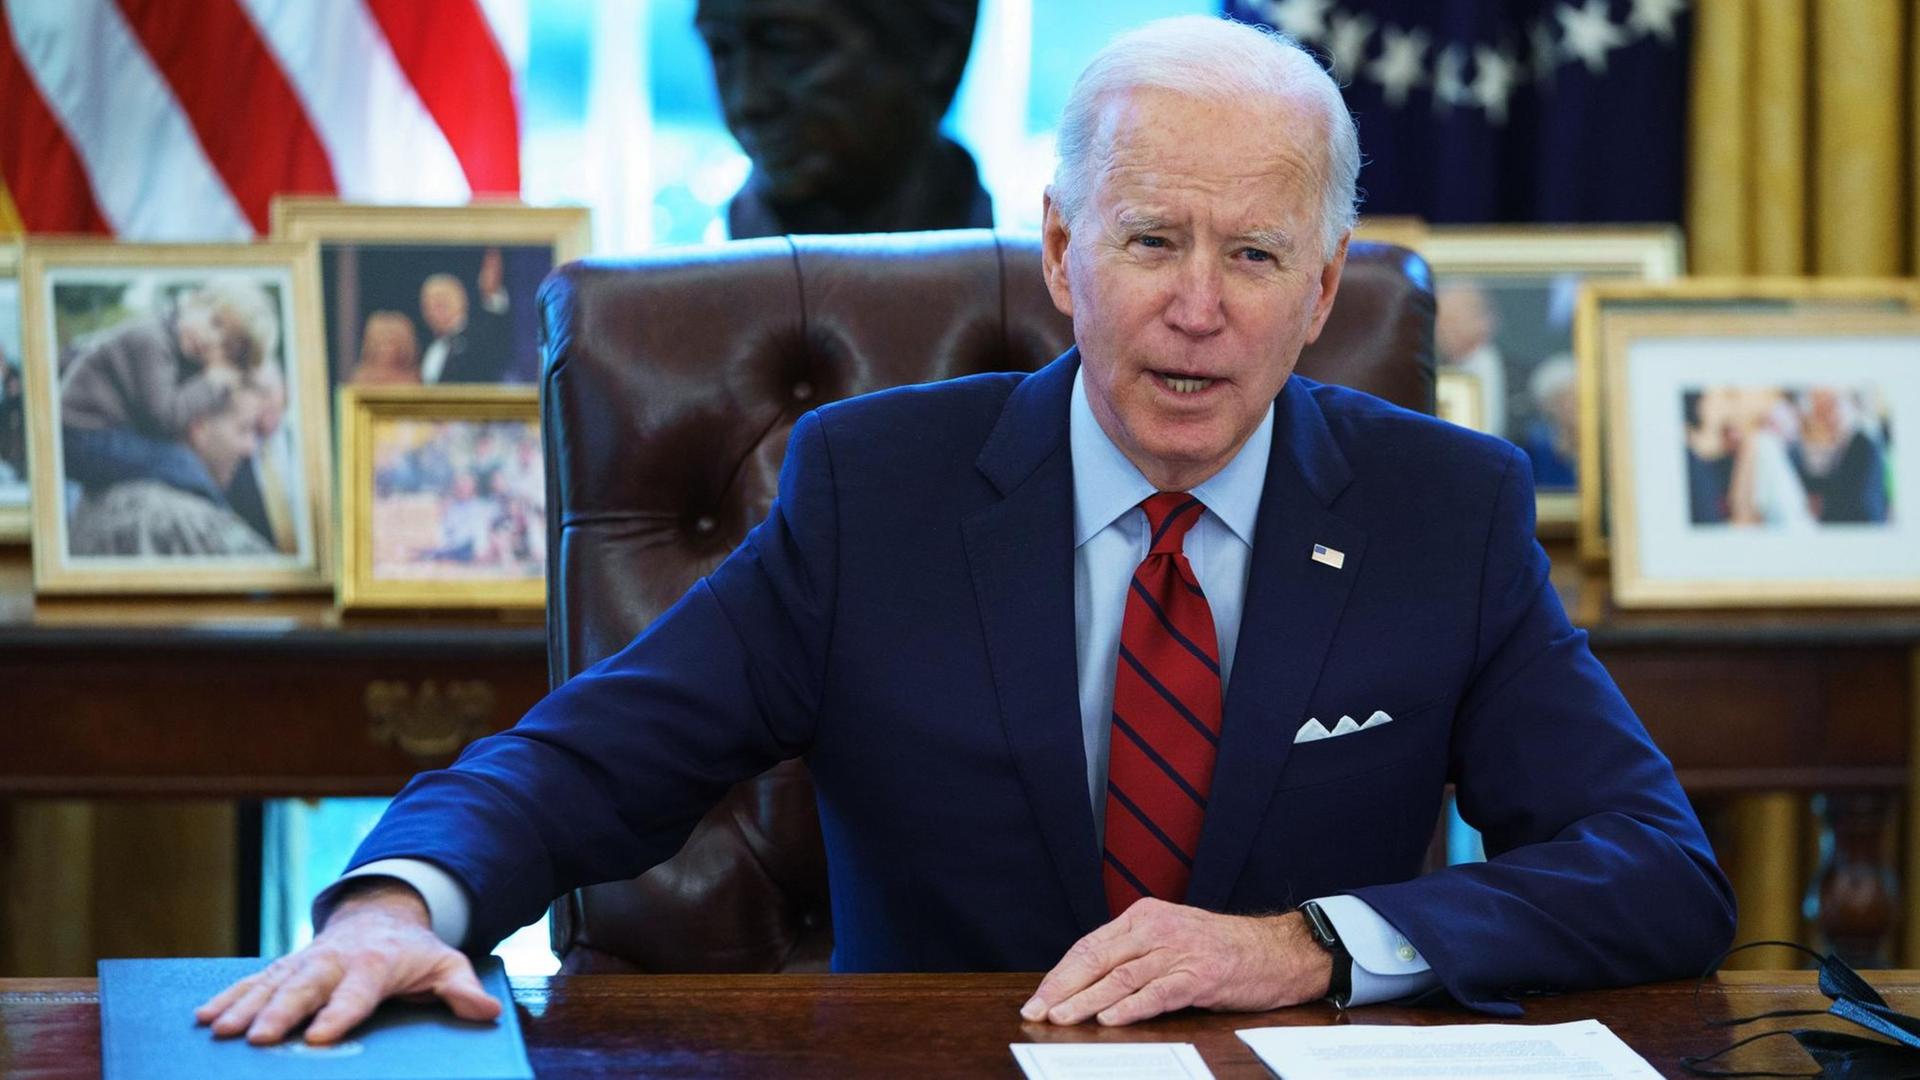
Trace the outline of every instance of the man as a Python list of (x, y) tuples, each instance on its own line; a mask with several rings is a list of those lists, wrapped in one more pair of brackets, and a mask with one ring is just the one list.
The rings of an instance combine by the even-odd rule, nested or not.
[[(232, 508), (201, 493), (181, 489), (155, 479), (131, 479), (87, 495), (75, 506), (68, 523), (70, 553), (77, 556), (271, 556), (276, 550)], [(238, 473), (257, 454), (261, 413), (270, 407), (265, 390), (223, 386), (217, 394), (199, 399), (196, 414), (188, 417), (182, 443), (196, 458), (218, 490), (230, 490)]]
[(421, 317), (432, 338), (421, 357), (420, 381), (426, 384), (455, 383), (497, 384), (505, 379), (511, 359), (511, 336), (505, 320), (510, 299), (503, 285), (503, 259), (499, 249), (489, 249), (483, 256), (477, 283), (482, 303), (478, 311), (470, 310), (468, 292), (458, 277), (447, 272), (430, 275), (422, 284), (420, 296)]
[[(1315, 999), (1382, 1000), (1440, 985), (1469, 1006), (1513, 1015), (1516, 992), (1696, 974), (1731, 936), (1731, 897), (1673, 775), (1561, 611), (1533, 532), (1526, 460), (1512, 445), (1290, 375), (1334, 303), (1352, 222), (1358, 143), (1332, 81), (1286, 41), (1216, 19), (1189, 17), (1154, 23), (1109, 45), (1077, 83), (1061, 127), (1061, 164), (1047, 202), (1043, 263), (1054, 301), (1073, 318), (1077, 348), (1034, 376), (991, 375), (876, 394), (807, 413), (793, 434), (775, 508), (741, 548), (621, 654), (573, 679), (511, 732), (474, 744), (454, 769), (417, 777), (355, 858), (359, 875), (327, 895), (315, 944), (216, 997), (197, 1013), (219, 1033), (270, 1042), (318, 1010), (307, 1039), (336, 1040), (382, 996), (432, 991), (467, 1018), (497, 1013), (447, 939), (481, 950), (578, 882), (625, 876), (672, 854), (713, 798), (780, 758), (807, 755), (829, 853), (838, 970), (1051, 969), (1021, 1013), (1028, 1021), (1128, 1023), (1185, 1006), (1259, 1010)], [(1446, 781), (1495, 858), (1417, 877)]]
[(695, 23), (708, 48), (728, 127), (753, 163), (753, 172), (728, 207), (729, 234), (733, 239), (791, 233), (858, 233), (991, 226), (992, 208), (969, 153), (938, 130), (967, 63), (977, 12), (977, 0), (700, 0)]

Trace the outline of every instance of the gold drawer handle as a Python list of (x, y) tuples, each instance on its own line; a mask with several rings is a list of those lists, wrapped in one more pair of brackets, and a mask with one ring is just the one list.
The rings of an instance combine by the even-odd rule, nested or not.
[(397, 745), (403, 752), (417, 759), (436, 759), (451, 756), (471, 741), (489, 732), (496, 701), (495, 690), (483, 680), (448, 681), (443, 690), (437, 681), (427, 680), (414, 692), (404, 681), (384, 680), (369, 683), (364, 694), (371, 738), (377, 743)]

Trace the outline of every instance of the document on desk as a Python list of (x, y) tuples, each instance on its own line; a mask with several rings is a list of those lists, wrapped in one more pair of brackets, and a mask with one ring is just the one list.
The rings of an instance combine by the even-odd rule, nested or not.
[(533, 1080), (504, 969), (496, 956), (475, 964), (483, 987), (507, 1006), (498, 1023), (459, 1021), (444, 1005), (388, 1002), (339, 1044), (310, 1048), (296, 1037), (262, 1049), (239, 1039), (215, 1039), (207, 1027), (195, 1024), (192, 1009), (229, 984), (266, 966), (262, 959), (177, 959), (105, 960), (98, 962), (104, 1080), (471, 1080)]
[(1014, 1043), (1009, 1046), (1028, 1080), (1214, 1080), (1213, 1075), (1191, 1043)]
[(1522, 1077), (1537, 1080), (1576, 1078), (1587, 1080), (1658, 1080), (1659, 1073), (1596, 1019), (1552, 1025), (1498, 1024), (1429, 1026), (1354, 1024), (1320, 1027), (1277, 1027), (1242, 1030), (1236, 1033), (1280, 1080), (1481, 1080), (1492, 1077)]

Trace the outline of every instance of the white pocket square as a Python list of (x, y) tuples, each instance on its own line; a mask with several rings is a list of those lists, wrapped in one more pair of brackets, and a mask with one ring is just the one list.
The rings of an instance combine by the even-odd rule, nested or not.
[(1297, 744), (1341, 736), (1372, 729), (1391, 722), (1391, 717), (1383, 711), (1376, 710), (1365, 723), (1357, 723), (1351, 716), (1343, 715), (1330, 731), (1318, 718), (1311, 718), (1299, 728), (1293, 741)]

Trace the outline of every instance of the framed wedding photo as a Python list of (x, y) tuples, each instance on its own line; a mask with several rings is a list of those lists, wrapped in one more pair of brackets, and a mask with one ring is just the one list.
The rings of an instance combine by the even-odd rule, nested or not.
[(1612, 320), (1648, 312), (1692, 313), (1702, 315), (1763, 315), (1792, 313), (1835, 316), (1891, 314), (1920, 311), (1920, 279), (1691, 277), (1666, 282), (1592, 281), (1583, 285), (1575, 313), (1575, 338), (1580, 402), (1578, 470), (1578, 552), (1582, 563), (1598, 568), (1608, 562), (1611, 530), (1608, 513), (1609, 457), (1601, 343)]
[(1920, 603), (1920, 438), (1920, 314), (1713, 314), (1646, 312), (1610, 319), (1600, 346), (1607, 400), (1614, 601), (1623, 607), (1824, 606)]
[(215, 593), (324, 590), (330, 585), (329, 458), (315, 250), (310, 244), (135, 245), (77, 243), (28, 244), (21, 259), (20, 285), (25, 364), (35, 589), (42, 593)]
[(17, 245), (0, 244), (0, 543), (24, 542), (29, 536), (30, 482), (26, 458), (27, 437), (18, 269), (20, 250)]
[(1665, 281), (1682, 272), (1683, 246), (1680, 232), (1669, 227), (1432, 226), (1418, 246), (1433, 270), (1436, 296), (1435, 354), (1438, 372), (1471, 374), (1479, 387), (1481, 430), (1506, 438), (1525, 450), (1532, 465), (1540, 533), (1544, 536), (1572, 535), (1578, 514), (1578, 424), (1580, 404), (1574, 344), (1575, 310), (1581, 284), (1595, 280)]
[(544, 605), (546, 564), (545, 481), (536, 389), (529, 387), (348, 387), (340, 389), (343, 549), (338, 601), (342, 609), (441, 608), (541, 609)]
[(355, 204), (320, 198), (280, 197), (272, 205), (274, 237), (319, 243), (330, 386), (533, 385), (539, 370), (536, 294), (541, 281), (557, 266), (588, 253), (591, 214), (584, 208), (538, 208), (505, 202), (452, 207), (417, 207)]

